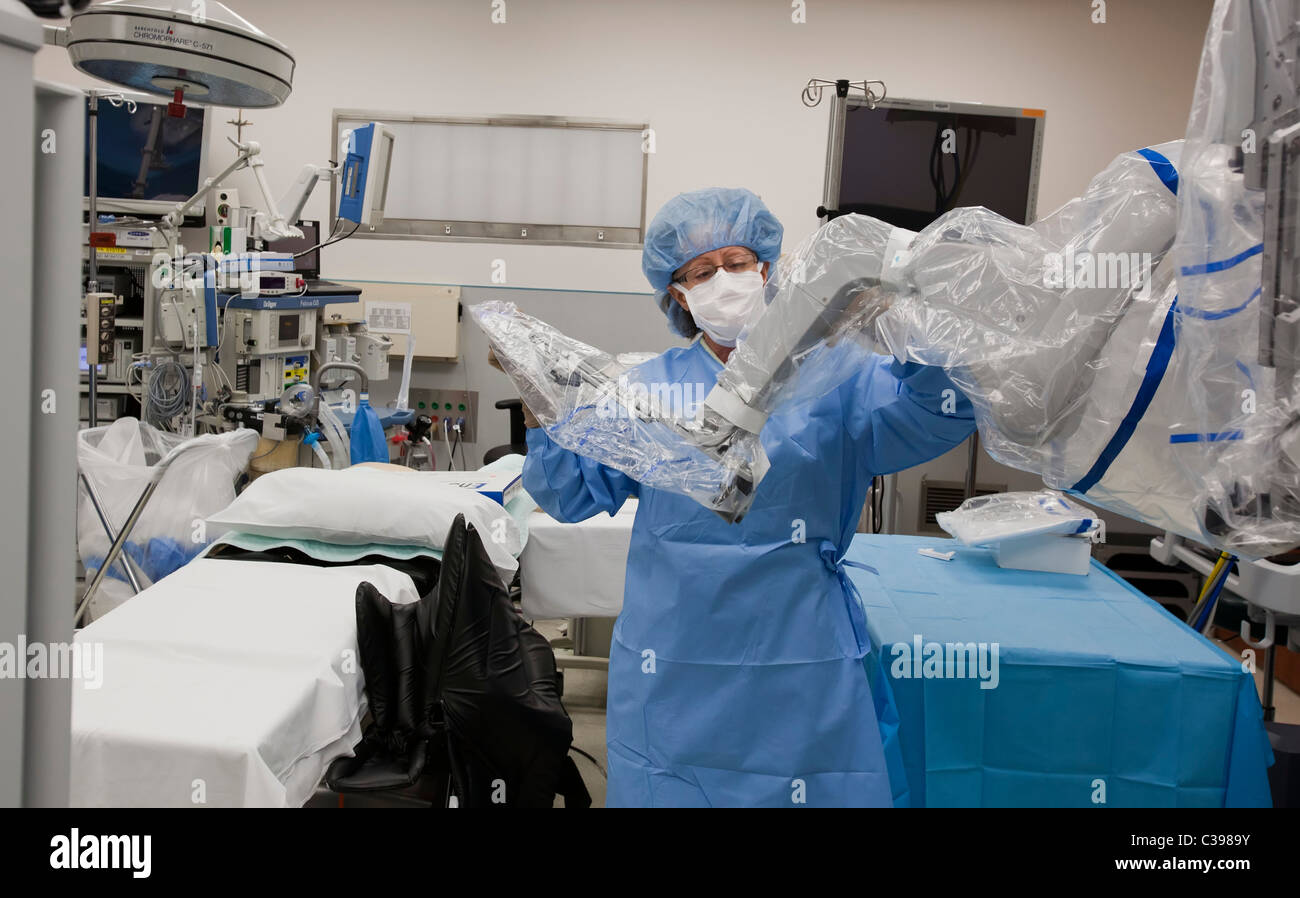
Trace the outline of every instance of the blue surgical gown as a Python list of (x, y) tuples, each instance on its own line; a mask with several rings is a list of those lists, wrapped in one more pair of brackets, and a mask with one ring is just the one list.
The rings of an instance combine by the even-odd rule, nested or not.
[[(614, 629), (609, 668), (607, 724), (608, 806), (889, 806), (891, 786), (863, 659), (870, 646), (862, 606), (853, 593), (842, 564), (873, 476), (900, 470), (934, 458), (967, 438), (974, 429), (972, 407), (942, 371), (877, 356), (832, 392), (770, 418), (760, 437), (772, 465), (742, 523), (732, 525), (686, 496), (645, 487), (622, 473), (560, 447), (542, 429), (530, 429), (522, 483), (547, 514), (572, 523), (602, 512), (614, 514), (628, 497), (639, 497), (628, 559), (623, 607)], [(667, 351), (630, 372), (629, 379), (648, 384), (683, 384), (683, 396), (703, 397), (723, 366), (699, 338), (692, 345)]]

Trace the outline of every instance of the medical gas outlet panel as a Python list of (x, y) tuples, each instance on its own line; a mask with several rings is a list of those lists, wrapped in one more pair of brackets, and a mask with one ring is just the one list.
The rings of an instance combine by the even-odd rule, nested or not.
[[(417, 415), (429, 415), (438, 431), (432, 436), (437, 439), (442, 439), (448, 427), (452, 427), (463, 418), (460, 439), (466, 443), (477, 443), (478, 391), (412, 388), (409, 392), (409, 406)], [(451, 439), (456, 439), (455, 430), (450, 430)]]

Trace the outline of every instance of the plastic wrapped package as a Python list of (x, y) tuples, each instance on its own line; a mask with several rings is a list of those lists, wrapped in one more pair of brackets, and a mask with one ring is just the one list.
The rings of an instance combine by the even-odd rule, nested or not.
[(982, 546), (1009, 540), (1055, 535), (1074, 535), (1086, 533), (1100, 526), (1100, 521), (1092, 511), (1068, 500), (1064, 495), (1051, 490), (1038, 490), (977, 496), (966, 500), (955, 510), (936, 514), (936, 520), (940, 527), (965, 546)]
[(1086, 576), (1090, 571), (1092, 542), (1104, 537), (1104, 523), (1090, 510), (1072, 502), (1052, 489), (977, 496), (966, 500), (957, 509), (935, 515), (938, 525), (965, 546), (990, 546), (996, 563), (1005, 568)]
[[(134, 561), (142, 589), (180, 568), (203, 551), (210, 541), (203, 520), (233, 502), (235, 482), (258, 444), (258, 434), (251, 430), (238, 430), (227, 433), (193, 438), (194, 445), (172, 463), (125, 544), (122, 554)], [(88, 479), (115, 534), (154, 475), (157, 462), (191, 438), (160, 431), (133, 418), (119, 418), (110, 425), (80, 431), (77, 446), (79, 471)], [(78, 484), (78, 551), (88, 579), (98, 570), (111, 544), (83, 484)], [(124, 560), (120, 558), (107, 573), (89, 607), (89, 619), (96, 619), (124, 602), (134, 594), (123, 570)]]

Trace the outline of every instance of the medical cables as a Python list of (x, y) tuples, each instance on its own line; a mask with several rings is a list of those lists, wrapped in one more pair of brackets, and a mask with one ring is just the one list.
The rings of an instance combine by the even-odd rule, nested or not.
[(1220, 556), (1205, 581), (1196, 604), (1188, 615), (1187, 622), (1193, 629), (1204, 635), (1210, 630), (1216, 613), (1222, 591), (1227, 581), (1229, 573), (1238, 558), (1226, 552), (1221, 552)]
[[(457, 442), (453, 444), (450, 437), (450, 431), (452, 427), (450, 419), (444, 417), (442, 421), (443, 425), (442, 429), (443, 437), (448, 449), (448, 470), (452, 471), (457, 470), (455, 466), (455, 452), (456, 448), (460, 443), (459, 435), (460, 435), (459, 427), (457, 427)], [(462, 451), (462, 462), (463, 460), (463, 449)]]
[(229, 295), (226, 299), (222, 307), (221, 316), (221, 325), (218, 343), (214, 353), (214, 358), (219, 361), (221, 351), (225, 342), (229, 318), (228, 311), (231, 302), (244, 296), (244, 291)]
[(156, 365), (145, 386), (146, 402), (143, 411), (146, 418), (151, 423), (160, 424), (171, 421), (185, 412), (189, 398), (189, 376), (184, 366), (174, 360), (168, 360)]
[(329, 237), (324, 241), (314, 246), (293, 254), (295, 259), (322, 248), (332, 245), (348, 238), (355, 234), (359, 227), (359, 223), (355, 224), (353, 228), (345, 234), (336, 237), (338, 226), (344, 219), (337, 219)]
[(603, 779), (608, 780), (608, 774), (606, 770), (596, 758), (591, 754), (575, 745), (570, 745), (570, 751), (580, 755), (589, 760), (596, 769)]
[[(978, 156), (982, 135), (982, 130), (961, 125), (955, 115), (950, 122), (936, 122), (936, 132), (929, 163), (931, 184), (935, 190), (936, 214), (942, 214), (948, 212), (964, 185), (974, 162)], [(944, 167), (944, 156), (952, 155), (954, 172), (952, 189), (948, 190), (947, 177)], [(956, 151), (955, 142), (958, 129), (964, 127), (967, 133), (965, 150), (961, 152)], [(950, 131), (954, 142), (954, 149), (950, 153), (944, 150), (945, 133)]]
[(461, 455), (462, 470), (468, 470), (468, 466), (464, 448), (464, 433), (463, 428), (464, 422), (464, 418), (458, 418), (451, 428), (456, 433), (456, 439), (453, 448), (453, 454), (456, 448), (459, 448)]

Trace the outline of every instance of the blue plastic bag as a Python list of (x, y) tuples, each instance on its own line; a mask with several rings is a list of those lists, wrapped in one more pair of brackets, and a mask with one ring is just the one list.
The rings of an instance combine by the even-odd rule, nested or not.
[(352, 464), (367, 462), (389, 462), (389, 455), (387, 441), (377, 413), (371, 406), (368, 399), (368, 393), (361, 392), (358, 406), (351, 425), (350, 442), (350, 457)]

